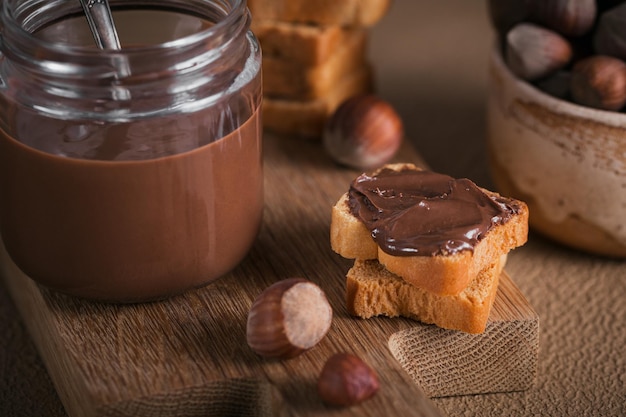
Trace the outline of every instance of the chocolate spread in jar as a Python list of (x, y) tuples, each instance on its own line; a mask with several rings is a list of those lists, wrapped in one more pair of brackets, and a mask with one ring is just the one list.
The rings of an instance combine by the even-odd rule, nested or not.
[(142, 301), (170, 296), (212, 281), (235, 267), (243, 259), (255, 239), (261, 221), (263, 206), (263, 185), (260, 112), (262, 91), (260, 47), (249, 28), (251, 17), (243, 1), (233, 0), (196, 2), (127, 0), (112, 7), (122, 48), (117, 52), (98, 50), (78, 3), (64, 2), (51, 14), (39, 3), (25, 9), (17, 2), (6, 2), (0, 13), (0, 182), (0, 232), (6, 250), (18, 267), (40, 284), (72, 295), (109, 301)]
[(43, 284), (70, 294), (106, 300), (128, 301), (158, 298), (207, 283), (234, 268), (245, 255), (255, 238), (261, 221), (263, 202), (260, 117), (258, 109), (243, 125), (223, 138), (191, 151), (154, 159), (118, 161), (85, 160), (49, 154), (29, 147), (0, 132), (0, 228), (6, 249), (16, 264), (28, 275)]
[(373, 176), (362, 174), (351, 185), (349, 192), (349, 206), (352, 213), (364, 223), (381, 249), (390, 255), (399, 256), (432, 256), (442, 254), (451, 254), (466, 250), (473, 250), (476, 244), (496, 225), (505, 223), (521, 208), (512, 200), (497, 196), (490, 197), (468, 179), (455, 179), (446, 175), (412, 169), (396, 171), (386, 168)]

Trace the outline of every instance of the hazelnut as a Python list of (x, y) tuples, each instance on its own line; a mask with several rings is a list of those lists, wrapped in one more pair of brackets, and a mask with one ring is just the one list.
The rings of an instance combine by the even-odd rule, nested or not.
[(247, 342), (253, 351), (264, 357), (285, 359), (294, 357), (311, 348), (323, 339), (331, 326), (332, 318), (332, 309), (324, 293), (319, 286), (303, 278), (291, 278), (274, 283), (262, 292), (254, 301), (249, 312), (247, 320)]
[(548, 76), (566, 66), (572, 58), (572, 48), (569, 42), (563, 37), (555, 32), (530, 23), (522, 23), (517, 25), (508, 32), (506, 39), (505, 59), (510, 70), (521, 79), (532, 81)]
[(596, 53), (600, 55), (610, 55), (626, 61), (626, 2), (619, 6), (612, 8), (601, 15), (596, 29), (594, 34), (593, 43)]
[(325, 364), (318, 380), (318, 393), (323, 402), (329, 405), (340, 406), (348, 406), (360, 403), (373, 396), (379, 390), (379, 382), (376, 374), (365, 362), (355, 355), (347, 353), (339, 353), (330, 357)]
[(576, 62), (572, 70), (570, 89), (573, 101), (579, 104), (599, 109), (618, 111), (626, 105), (626, 63), (616, 58), (602, 55), (596, 55)]
[(596, 20), (597, 10), (596, 0), (529, 0), (528, 4), (529, 14), (529, 20), (556, 31), (562, 35), (576, 37), (581, 36), (589, 32)]
[(323, 143), (328, 154), (337, 162), (358, 169), (369, 169), (377, 167), (387, 162), (395, 155), (401, 144), (403, 137), (403, 123), (394, 108), (387, 102), (373, 95), (360, 95), (348, 99), (340, 105), (327, 121), (324, 132)]

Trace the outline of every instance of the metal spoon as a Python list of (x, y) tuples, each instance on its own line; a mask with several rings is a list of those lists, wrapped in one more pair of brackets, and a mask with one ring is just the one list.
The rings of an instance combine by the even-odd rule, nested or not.
[[(82, 6), (95, 41), (99, 49), (120, 50), (121, 48), (108, 0), (80, 0)], [(121, 77), (128, 76), (131, 72), (128, 63), (124, 57), (120, 56), (116, 56), (112, 58), (117, 72), (117, 77)], [(131, 98), (130, 91), (124, 87), (116, 86), (112, 86), (113, 100), (127, 100)]]
[(121, 49), (119, 40), (112, 16), (108, 0), (80, 0), (82, 6), (91, 30), (97, 45), (101, 49), (110, 49), (117, 50)]

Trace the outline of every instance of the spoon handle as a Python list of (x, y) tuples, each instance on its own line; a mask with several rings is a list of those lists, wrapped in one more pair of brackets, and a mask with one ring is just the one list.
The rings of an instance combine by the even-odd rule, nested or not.
[(95, 40), (98, 47), (102, 49), (121, 49), (119, 39), (113, 21), (109, 4), (107, 0), (80, 0), (89, 25), (93, 34)]

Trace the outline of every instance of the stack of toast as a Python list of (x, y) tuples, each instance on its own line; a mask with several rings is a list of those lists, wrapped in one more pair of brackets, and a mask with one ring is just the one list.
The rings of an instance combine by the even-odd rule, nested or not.
[[(528, 208), (522, 201), (506, 198), (478, 187), (466, 180), (459, 182), (464, 190), (473, 186), (483, 201), (463, 200), (463, 211), (472, 212), (487, 204), (502, 208), (502, 213), (487, 219), (490, 228), (477, 235), (475, 245), (456, 251), (443, 249), (435, 252), (420, 253), (419, 242), (451, 227), (459, 228), (453, 234), (460, 236), (472, 236), (476, 228), (474, 224), (460, 225), (457, 219), (463, 217), (462, 212), (448, 217), (429, 212), (443, 212), (450, 192), (435, 193), (427, 188), (434, 183), (430, 179), (421, 185), (417, 180), (408, 193), (406, 187), (401, 192), (393, 187), (396, 173), (412, 173), (421, 169), (411, 164), (391, 164), (383, 167), (370, 176), (364, 174), (353, 182), (350, 191), (344, 194), (332, 209), (330, 241), (332, 249), (343, 257), (356, 260), (347, 274), (346, 295), (348, 312), (363, 319), (381, 315), (390, 317), (403, 316), (441, 327), (471, 333), (484, 332), (497, 289), (499, 277), (509, 251), (525, 243), (528, 235)], [(419, 215), (411, 214), (411, 224), (403, 223), (401, 229), (395, 231), (390, 240), (394, 242), (410, 239), (416, 246), (406, 253), (391, 252), (374, 238), (381, 230), (371, 230), (355, 208), (354, 186), (361, 178), (376, 179), (381, 172), (388, 172), (386, 181), (372, 182), (372, 191), (382, 199), (399, 199), (403, 193), (408, 200), (399, 203), (403, 210), (393, 213), (390, 217), (400, 218), (413, 209)], [(360, 205), (373, 212), (376, 221), (386, 215), (376, 202), (367, 200)], [(441, 186), (445, 187), (457, 180), (436, 174)], [(428, 196), (417, 199), (416, 195)], [(419, 225), (422, 220), (427, 227)], [(455, 240), (452, 245), (461, 245)]]
[(312, 137), (321, 136), (326, 118), (348, 97), (372, 91), (373, 80), (372, 69), (367, 57), (368, 29), (386, 14), (391, 0), (322, 0), (313, 2), (305, 0), (247, 0), (252, 16), (252, 30), (259, 40), (263, 51), (263, 87), (264, 91), (263, 122), (265, 128), (278, 133)]

